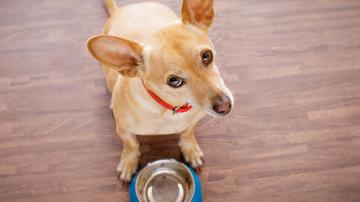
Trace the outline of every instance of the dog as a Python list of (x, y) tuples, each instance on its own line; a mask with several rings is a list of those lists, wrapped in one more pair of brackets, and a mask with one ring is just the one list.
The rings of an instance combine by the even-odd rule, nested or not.
[(116, 123), (116, 131), (123, 143), (123, 149), (120, 160), (116, 170), (121, 181), (128, 182), (136, 171), (140, 155), (139, 146), (136, 135), (144, 135), (157, 134), (161, 135), (172, 134), (180, 134), (179, 145), (185, 160), (194, 168), (200, 168), (203, 164), (203, 154), (194, 135), (196, 124), (207, 114), (214, 116), (226, 116), (234, 106), (234, 100), (230, 90), (226, 87), (215, 63), (215, 51), (208, 32), (215, 16), (214, 5), (214, 0), (183, 0), (180, 20), (171, 9), (162, 4), (153, 2), (131, 4), (118, 8), (114, 0), (105, 0), (104, 2), (110, 16), (105, 25), (101, 34), (91, 37), (87, 43), (88, 50), (93, 57), (100, 62), (106, 78), (108, 90), (112, 93), (110, 108), (112, 109)]

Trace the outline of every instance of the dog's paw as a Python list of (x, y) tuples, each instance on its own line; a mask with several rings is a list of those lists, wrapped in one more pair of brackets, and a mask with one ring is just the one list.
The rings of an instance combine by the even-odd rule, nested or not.
[(186, 162), (188, 163), (194, 168), (198, 171), (200, 171), (201, 166), (204, 164), (203, 157), (203, 153), (200, 148), (196, 141), (189, 139), (182, 138), (179, 143), (183, 156)]
[(121, 159), (116, 169), (118, 176), (119, 181), (120, 181), (124, 183), (129, 183), (131, 180), (132, 176), (136, 171), (138, 164), (138, 158), (136, 155), (135, 157), (132, 155), (122, 155)]

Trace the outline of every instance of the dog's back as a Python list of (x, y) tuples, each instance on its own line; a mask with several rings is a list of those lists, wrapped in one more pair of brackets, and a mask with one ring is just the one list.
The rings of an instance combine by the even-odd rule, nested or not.
[[(109, 12), (111, 16), (105, 26), (102, 34), (123, 37), (139, 43), (143, 43), (149, 35), (156, 31), (168, 23), (177, 20), (177, 16), (171, 9), (167, 7), (162, 4), (153, 2), (149, 2), (145, 3), (141, 3), (126, 5), (115, 10), (113, 10), (113, 7), (107, 7)], [(114, 0), (106, 0), (106, 2), (112, 1)]]

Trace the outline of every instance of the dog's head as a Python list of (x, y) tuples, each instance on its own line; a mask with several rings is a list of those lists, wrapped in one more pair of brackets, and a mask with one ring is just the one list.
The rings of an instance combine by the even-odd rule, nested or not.
[(172, 23), (164, 27), (152, 35), (145, 44), (141, 45), (126, 39), (110, 36), (98, 36), (91, 38), (88, 42), (89, 51), (102, 63), (118, 71), (125, 76), (137, 76), (141, 77), (148, 87), (165, 100), (176, 105), (181, 105), (187, 102), (196, 107), (201, 107), (207, 112), (212, 115), (226, 115), (230, 112), (233, 105), (233, 96), (227, 87), (226, 87), (215, 63), (215, 51), (211, 41), (208, 35), (208, 30), (213, 21), (214, 15), (213, 0), (183, 0), (182, 13), (181, 21)]

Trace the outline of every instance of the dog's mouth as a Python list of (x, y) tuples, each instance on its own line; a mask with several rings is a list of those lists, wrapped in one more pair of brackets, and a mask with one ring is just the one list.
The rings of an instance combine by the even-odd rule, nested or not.
[(213, 117), (223, 117), (228, 115), (232, 112), (231, 111), (218, 113), (213, 110), (212, 107), (207, 107), (205, 110), (207, 114)]
[(205, 110), (207, 114), (213, 117), (222, 117), (222, 115), (220, 115), (213, 111), (214, 110), (210, 107), (207, 107), (209, 108), (205, 108), (207, 109)]
[(212, 100), (211, 98), (212, 101), (202, 104), (198, 104), (197, 102), (193, 102), (193, 100), (188, 102), (190, 104), (194, 107), (198, 108), (202, 108), (208, 115), (215, 117), (223, 117), (228, 115), (231, 113), (234, 103), (231, 95), (229, 96), (228, 96), (224, 94), (223, 95), (215, 97)]

